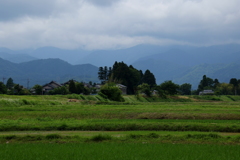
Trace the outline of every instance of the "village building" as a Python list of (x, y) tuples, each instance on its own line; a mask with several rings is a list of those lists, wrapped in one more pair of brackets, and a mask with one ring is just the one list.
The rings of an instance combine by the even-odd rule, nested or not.
[(56, 88), (63, 86), (62, 85), (54, 81), (50, 81), (52, 82), (46, 84), (42, 86), (43, 94), (47, 93), (52, 90)]
[(127, 93), (127, 86), (120, 84), (115, 85), (122, 91), (122, 94), (126, 95)]
[(212, 90), (204, 90), (201, 92), (199, 92), (199, 95), (213, 95), (214, 93), (214, 91)]

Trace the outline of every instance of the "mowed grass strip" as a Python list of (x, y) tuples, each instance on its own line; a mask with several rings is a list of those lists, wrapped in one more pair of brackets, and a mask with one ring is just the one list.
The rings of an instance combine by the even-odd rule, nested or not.
[(4, 120), (0, 120), (0, 131), (25, 131), (36, 130), (34, 131), (40, 130), (44, 131), (63, 130), (68, 130), (91, 131), (132, 131), (136, 130), (165, 131), (197, 131), (220, 132), (240, 132), (240, 122), (236, 120), (171, 120), (165, 119), (167, 120), (149, 119), (98, 119), (86, 120), (64, 119), (59, 119), (57, 120), (49, 118), (50, 119), (32, 119)]
[(19, 159), (24, 160), (34, 159), (43, 160), (47, 159), (56, 160), (64, 160), (69, 159), (75, 160), (79, 159), (90, 160), (94, 159), (97, 160), (118, 160), (122, 159), (127, 160), (136, 160), (134, 159), (143, 160), (149, 159), (156, 160), (186, 160), (199, 159), (203, 160), (207, 159), (228, 160), (238, 160), (240, 156), (240, 145), (206, 145), (184, 144), (160, 144), (138, 143), (79, 143), (57, 144), (46, 144), (0, 144), (0, 154), (2, 160), (15, 160)]
[(163, 133), (159, 132), (146, 132), (142, 131), (138, 132), (114, 132), (116, 133), (110, 132), (88, 132), (90, 131), (82, 133), (76, 132), (66, 133), (68, 132), (50, 132), (40, 133), (40, 132), (33, 134), (34, 133), (20, 134), (21, 133), (16, 134), (10, 133), (12, 134), (4, 134), (0, 136), (0, 144), (25, 143), (61, 143), (59, 144), (66, 143), (79, 143), (88, 142), (86, 143), (93, 142), (107, 142), (130, 143), (177, 143), (196, 144), (194, 143), (203, 144), (240, 144), (240, 136), (231, 134), (227, 135), (222, 135), (214, 132), (210, 133), (186, 132), (182, 133), (178, 132), (167, 132)]
[(13, 99), (9, 99), (7, 100), (0, 100), (0, 115), (1, 119), (5, 119), (40, 118), (46, 118), (50, 117), (54, 119), (121, 119), (194, 119), (203, 119), (226, 120), (240, 120), (240, 107), (238, 102), (225, 103), (225, 102), (218, 103), (212, 102), (192, 102), (186, 103), (182, 102), (170, 102), (148, 103), (144, 103), (133, 105), (105, 105), (73, 103), (68, 103), (66, 98), (59, 101), (55, 100), (48, 100), (44, 99), (43, 101), (39, 100)]

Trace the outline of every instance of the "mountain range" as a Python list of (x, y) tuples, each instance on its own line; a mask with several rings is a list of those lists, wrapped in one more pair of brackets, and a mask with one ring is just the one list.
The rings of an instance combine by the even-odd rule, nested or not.
[(90, 64), (74, 65), (72, 65), (67, 62), (60, 59), (47, 59), (35, 60), (27, 62), (19, 63), (20, 64), (10, 62), (1, 58), (0, 59), (0, 74), (3, 78), (7, 79), (11, 77), (14, 81), (14, 83), (18, 83), (26, 87), (30, 87), (36, 84), (38, 84), (42, 85), (47, 83), (53, 80), (58, 82), (61, 83), (65, 82), (71, 79), (73, 79), (79, 81), (87, 82), (92, 81), (98, 81), (97, 77), (98, 67), (94, 66)]
[[(16, 82), (23, 78), (22, 82), (26, 83), (26, 79), (32, 79), (32, 82), (35, 82), (39, 84), (51, 80), (62, 81), (70, 79), (74, 79), (84, 81), (90, 80), (98, 82), (98, 67), (103, 66), (112, 66), (115, 61), (122, 61), (144, 71), (148, 68), (155, 76), (158, 84), (166, 80), (174, 80), (172, 81), (179, 84), (190, 83), (195, 90), (203, 75), (206, 75), (213, 79), (217, 78), (221, 82), (228, 82), (232, 78), (240, 78), (240, 44), (227, 44), (225, 45), (218, 45), (206, 47), (182, 46), (167, 46), (145, 45), (140, 45), (125, 49), (111, 50), (100, 50), (90, 51), (81, 49), (71, 50), (62, 49), (51, 47), (45, 47), (34, 50), (29, 49), (25, 50), (14, 51), (6, 48), (0, 48), (0, 57), (2, 58), (0, 61), (0, 77), (16, 77)], [(92, 71), (85, 71), (87, 67)]]

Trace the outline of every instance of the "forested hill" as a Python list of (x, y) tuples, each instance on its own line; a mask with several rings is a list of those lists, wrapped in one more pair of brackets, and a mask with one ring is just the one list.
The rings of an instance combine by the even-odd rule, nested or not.
[(80, 81), (98, 81), (97, 73), (99, 68), (90, 64), (74, 65), (72, 65), (62, 60), (58, 59), (52, 59), (36, 60), (28, 62), (26, 62), (18, 64), (7, 61), (0, 58), (0, 78), (7, 78), (11, 77), (14, 81), (14, 83), (18, 83), (22, 85), (27, 86), (27, 82), (29, 79), (29, 86), (32, 86), (36, 84), (41, 84), (41, 85), (49, 82), (53, 80), (61, 83), (62, 82), (68, 81), (70, 79), (74, 79)]

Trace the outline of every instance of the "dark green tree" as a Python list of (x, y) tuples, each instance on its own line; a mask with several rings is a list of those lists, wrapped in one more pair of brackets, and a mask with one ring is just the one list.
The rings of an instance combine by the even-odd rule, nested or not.
[(98, 76), (99, 80), (102, 81), (102, 84), (105, 80), (104, 71), (103, 67), (99, 67)]
[(143, 93), (147, 96), (150, 97), (152, 94), (150, 87), (150, 85), (146, 83), (144, 83), (140, 85), (137, 87), (139, 93)]
[(75, 83), (76, 89), (76, 93), (79, 94), (84, 93), (84, 84), (82, 83)]
[(233, 94), (233, 90), (234, 88), (233, 84), (224, 83), (220, 83), (217, 87), (215, 91), (221, 95), (232, 95)]
[(0, 94), (6, 94), (7, 92), (7, 87), (3, 84), (5, 83), (0, 82)]
[(213, 88), (215, 89), (217, 86), (218, 85), (221, 83), (217, 80), (219, 79), (215, 79), (214, 81), (214, 85)]
[(89, 85), (93, 86), (91, 85), (93, 85), (92, 81), (89, 81)]
[(35, 85), (32, 87), (35, 91), (36, 94), (39, 95), (43, 94), (43, 89), (41, 85), (35, 84), (37, 85)]
[(124, 98), (122, 96), (122, 91), (115, 85), (117, 84), (111, 83), (107, 83), (105, 84), (100, 88), (100, 92), (98, 94), (104, 98), (105, 98), (115, 101), (119, 101), (123, 102), (124, 100)]
[[(127, 86), (127, 94), (134, 94), (137, 89), (137, 86), (143, 83), (144, 82), (148, 84), (152, 87), (157, 84), (154, 76), (148, 69), (145, 73), (145, 75), (143, 74), (141, 70), (139, 70), (135, 69), (132, 65), (129, 66), (123, 62), (115, 62), (112, 68), (110, 67), (109, 66), (108, 72), (108, 76), (106, 80), (117, 83), (120, 83), (126, 86)], [(99, 79), (101, 79), (105, 73), (104, 70), (106, 70), (106, 67), (100, 67), (99, 70)]]
[(50, 95), (64, 95), (69, 94), (69, 93), (68, 89), (64, 86), (60, 86), (62, 87), (55, 88), (54, 90), (50, 91), (49, 92)]
[(152, 74), (149, 70), (146, 70), (144, 74), (142, 79), (142, 83), (146, 83), (150, 85), (151, 88), (156, 85), (156, 80), (154, 74), (153, 76), (153, 72)]
[(191, 95), (191, 89), (192, 85), (188, 83), (183, 83), (185, 84), (180, 85), (179, 90), (182, 95)]
[(108, 79), (108, 68), (109, 67), (105, 66), (103, 71), (104, 81), (107, 81)]
[(6, 85), (7, 89), (12, 89), (14, 86), (13, 79), (11, 78), (10, 77), (7, 81)]
[(199, 92), (205, 89), (213, 89), (214, 87), (214, 83), (213, 79), (210, 78), (205, 75), (204, 75), (198, 86), (198, 92)]
[[(74, 80), (70, 80), (69, 83), (69, 92), (72, 93), (76, 93), (77, 95), (77, 92)], [(79, 93), (78, 92), (78, 94), (79, 94)]]
[(84, 87), (83, 89), (83, 93), (84, 95), (88, 95), (92, 92), (91, 91), (88, 87)]
[(142, 84), (143, 82), (143, 78), (144, 74), (143, 74), (142, 70), (139, 70), (140, 78), (139, 84)]
[(231, 78), (229, 84), (232, 84), (234, 87), (234, 91), (235, 95), (237, 95), (238, 81), (236, 78)]
[(20, 95), (22, 90), (23, 90), (23, 86), (18, 85), (20, 84), (15, 84), (14, 87), (14, 94)]
[(179, 85), (176, 84), (171, 81), (166, 81), (162, 83), (158, 86), (157, 87), (158, 92), (162, 92), (166, 95), (174, 95), (178, 93)]
[(111, 75), (112, 73), (112, 67), (109, 67), (107, 75), (108, 78), (108, 80)]

